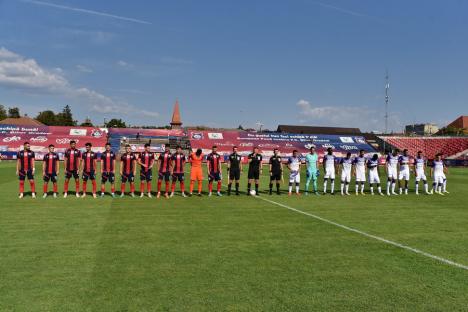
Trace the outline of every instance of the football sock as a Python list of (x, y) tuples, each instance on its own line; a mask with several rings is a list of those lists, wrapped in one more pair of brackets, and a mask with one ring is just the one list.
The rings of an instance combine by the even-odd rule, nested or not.
[(419, 183), (417, 182), (415, 182), (415, 192), (418, 193), (419, 187)]
[(80, 184), (79, 186), (79, 180), (77, 179), (75, 179), (75, 192), (78, 193), (79, 193), (79, 188)]
[(83, 184), (82, 189), (83, 193), (86, 193), (87, 187), (87, 182), (85, 181), (83, 181)]
[(58, 192), (58, 188), (57, 183), (53, 183), (53, 192), (56, 193)]
[(95, 180), (92, 180), (92, 191), (94, 195), (96, 192), (97, 187), (96, 182)]
[(239, 191), (239, 182), (236, 182), (235, 185), (236, 193), (240, 192)]
[(162, 181), (163, 180), (158, 180), (157, 185), (157, 189), (158, 193), (161, 191)]
[(198, 193), (201, 193), (202, 191), (202, 180), (198, 180)]
[(232, 182), (229, 182), (228, 185), (228, 192), (230, 195), (232, 187)]
[(33, 193), (35, 193), (35, 182), (32, 180), (30, 180), (29, 182), (30, 184), (32, 194)]
[(359, 186), (358, 183), (356, 183), (355, 187), (355, 191), (357, 194), (359, 190)]
[(211, 180), (209, 183), (209, 191), (211, 194), (213, 187), (213, 183)]
[(328, 192), (327, 191), (327, 179), (324, 180), (323, 189), (324, 193)]
[(20, 180), (19, 186), (20, 192), (21, 193), (25, 192), (24, 191), (24, 181)]
[(105, 193), (105, 184), (101, 184), (101, 193)]
[(296, 184), (295, 190), (296, 188), (296, 193), (299, 193), (299, 184)]
[(65, 180), (64, 185), (64, 193), (68, 193), (69, 181), (70, 180)]
[(130, 187), (131, 193), (134, 193), (135, 189), (135, 184), (134, 183), (130, 183)]
[(344, 184), (342, 181), (340, 187), (341, 193), (345, 192), (344, 191)]
[(314, 180), (313, 182), (314, 192), (317, 192), (318, 190), (317, 184), (317, 180)]
[(121, 185), (121, 192), (122, 194), (125, 193), (125, 185), (123, 182)]
[(394, 181), (392, 181), (392, 192), (395, 192), (396, 182)]
[(272, 191), (273, 187), (273, 183), (270, 182), (269, 186), (270, 194)]
[(174, 193), (175, 191), (176, 185), (176, 181), (173, 181), (171, 187), (171, 192)]
[(143, 193), (144, 193), (145, 189), (143, 188), (145, 188), (145, 184), (144, 181), (141, 181), (140, 184), (140, 192)]
[(276, 183), (276, 187), (278, 194), (280, 191), (280, 183)]
[(168, 193), (169, 191), (169, 181), (166, 181), (165, 184), (165, 192)]
[(292, 191), (292, 183), (289, 183), (288, 190), (289, 193), (293, 192)]
[(377, 184), (377, 188), (379, 193), (382, 193), (382, 190), (380, 184)]
[(331, 193), (334, 193), (334, 179), (331, 179)]
[(364, 192), (365, 186), (364, 182), (361, 182), (361, 192)]
[(250, 194), (251, 188), (251, 183), (248, 183), (248, 187), (247, 188), (248, 194)]
[(258, 182), (257, 184), (256, 182), (255, 187), (256, 194), (258, 194), (259, 186)]
[(373, 184), (370, 184), (370, 191), (373, 195), (374, 192), (374, 189)]
[(194, 186), (194, 182), (196, 181), (192, 180), (190, 182), (189, 189), (189, 193), (193, 193)]
[(111, 192), (114, 193), (115, 193), (115, 184), (112, 184), (111, 188)]
[(428, 192), (428, 185), (427, 181), (424, 181), (424, 186), (425, 192)]
[(350, 183), (346, 182), (345, 187), (345, 192), (348, 193), (349, 189), (349, 184)]
[(222, 185), (221, 181), (218, 181), (217, 184), (217, 191), (220, 192), (221, 190)]
[(47, 193), (48, 191), (48, 183), (44, 183), (43, 186), (43, 193)]
[(150, 193), (151, 193), (152, 186), (152, 182), (150, 181), (148, 181), (147, 184), (147, 192)]
[(390, 188), (391, 182), (389, 181), (388, 180), (386, 185), (387, 193), (391, 192), (390, 191)]
[(445, 178), (443, 181), (442, 188), (444, 192), (446, 191), (446, 187), (447, 181)]
[(180, 183), (181, 192), (184, 193), (185, 191), (185, 184), (182, 180)]

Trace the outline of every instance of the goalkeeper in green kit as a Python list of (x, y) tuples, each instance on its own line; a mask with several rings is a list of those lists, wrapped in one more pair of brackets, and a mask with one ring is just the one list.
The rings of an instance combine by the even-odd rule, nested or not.
[(305, 194), (308, 195), (310, 181), (311, 182), (312, 180), (313, 184), (313, 190), (316, 195), (319, 195), (317, 186), (317, 182), (319, 173), (318, 168), (318, 155), (315, 150), (316, 149), (313, 145), (310, 149), (310, 153), (306, 155), (305, 160), (306, 158), (306, 168), (307, 166), (306, 177), (307, 177), (305, 187)]

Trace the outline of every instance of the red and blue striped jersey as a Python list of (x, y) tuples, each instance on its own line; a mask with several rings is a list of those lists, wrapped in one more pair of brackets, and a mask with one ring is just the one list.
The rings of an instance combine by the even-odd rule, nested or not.
[(84, 152), (82, 155), (83, 165), (83, 171), (88, 173), (94, 171), (95, 171), (95, 161), (97, 158), (97, 154), (92, 151), (88, 152)]
[(214, 173), (218, 173), (220, 172), (221, 162), (221, 156), (217, 153), (213, 153), (212, 151), (207, 157), (207, 161), (209, 166), (210, 172)]
[(163, 153), (159, 155), (160, 166), (159, 167), (159, 172), (163, 173), (170, 172), (170, 168), (171, 158), (172, 157), (171, 153), (167, 152), (168, 153)]
[(175, 153), (174, 155), (173, 153), (172, 159), (173, 173), (184, 173), (184, 169), (186, 161), (186, 158), (184, 154)]
[(50, 175), (56, 173), (57, 165), (58, 160), (59, 162), (59, 157), (57, 153), (54, 152), (46, 154), (43, 158), (43, 165), (45, 169), (45, 173)]
[(106, 152), (101, 153), (101, 163), (102, 171), (110, 173), (110, 172), (114, 172), (114, 160), (116, 159), (115, 154), (113, 151), (108, 151), (110, 152), (104, 151)]
[(140, 157), (139, 158), (141, 163), (146, 166), (141, 166), (141, 170), (144, 171), (148, 171), (148, 167), (152, 166), (154, 162), (155, 158), (155, 156), (153, 152), (145, 152), (147, 151), (140, 153)]
[(20, 170), (23, 171), (27, 171), (32, 169), (34, 158), (35, 160), (35, 154), (33, 151), (27, 150), (29, 151), (22, 150), (17, 153), (17, 159), (20, 160)]
[(75, 149), (67, 149), (65, 152), (66, 170), (69, 171), (73, 171), (78, 170), (78, 166), (80, 157), (81, 157), (81, 153), (79, 150)]
[(136, 157), (134, 153), (126, 153), (121, 156), (122, 168), (122, 172), (126, 174), (128, 174), (133, 173), (134, 167), (134, 163), (137, 158)]

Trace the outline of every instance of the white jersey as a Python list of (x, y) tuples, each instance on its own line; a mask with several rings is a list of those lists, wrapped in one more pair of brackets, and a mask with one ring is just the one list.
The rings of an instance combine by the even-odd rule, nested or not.
[(367, 166), (369, 170), (369, 183), (374, 184), (372, 183), (376, 183), (379, 184), (380, 182), (379, 172), (378, 171), (379, 162), (378, 158), (377, 160), (370, 159), (367, 164)]
[(365, 174), (365, 170), (367, 162), (367, 158), (364, 156), (359, 156), (354, 159), (354, 162), (356, 170), (356, 182), (365, 182), (366, 180)]
[(434, 175), (443, 175), (444, 173), (444, 164), (442, 160), (439, 161), (435, 160), (433, 162), (433, 171)]
[(299, 172), (301, 161), (299, 157), (292, 157), (294, 156), (290, 157), (289, 156), (288, 163), (290, 170), (290, 175), (289, 182), (292, 183), (300, 183), (300, 172)]
[(324, 155), (323, 161), (324, 165), (327, 170), (330, 169), (334, 170), (335, 166), (335, 157), (334, 155), (330, 155), (326, 154), (327, 155)]
[(397, 167), (399, 159), (399, 157), (391, 154), (388, 154), (386, 159), (387, 173), (389, 179), (396, 179), (398, 178), (397, 173)]
[(425, 172), (425, 169), (426, 161), (422, 156), (421, 158), (417, 157), (416, 157), (414, 161), (415, 171), (415, 178), (416, 182), (419, 182), (421, 180), (426, 181), (427, 179)]
[(353, 162), (353, 159), (351, 158), (342, 158), (340, 162), (342, 166), (341, 179), (342, 182), (351, 182), (351, 174)]

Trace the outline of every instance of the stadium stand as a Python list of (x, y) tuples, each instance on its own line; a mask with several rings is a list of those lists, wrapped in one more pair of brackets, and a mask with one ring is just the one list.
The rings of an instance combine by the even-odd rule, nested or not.
[(422, 150), (428, 159), (433, 159), (437, 153), (442, 153), (446, 157), (458, 154), (468, 149), (468, 137), (407, 137), (385, 136), (380, 136), (380, 138), (386, 142), (389, 146), (389, 148), (408, 149), (410, 155), (414, 157), (418, 150)]
[(331, 127), (305, 126), (297, 125), (279, 125), (277, 128), (277, 132), (282, 133), (310, 134), (334, 135), (356, 135), (360, 136), (362, 134), (359, 128), (353, 128)]

